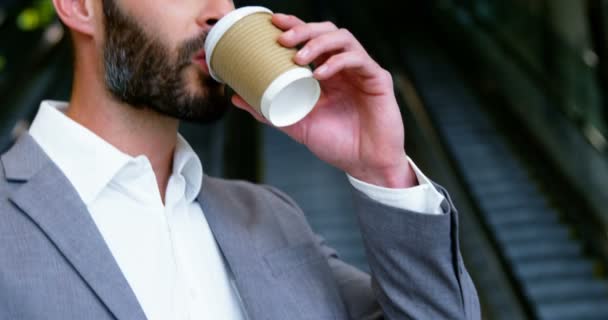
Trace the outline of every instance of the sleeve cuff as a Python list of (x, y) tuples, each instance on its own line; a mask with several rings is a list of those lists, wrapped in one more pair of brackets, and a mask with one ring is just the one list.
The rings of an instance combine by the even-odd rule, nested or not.
[(421, 213), (437, 215), (443, 214), (441, 205), (445, 198), (434, 186), (432, 182), (427, 178), (409, 157), (407, 158), (418, 179), (419, 185), (414, 187), (397, 189), (386, 188), (370, 184), (357, 179), (347, 174), (349, 180), (353, 187), (366, 195), (372, 199), (385, 205), (405, 210)]

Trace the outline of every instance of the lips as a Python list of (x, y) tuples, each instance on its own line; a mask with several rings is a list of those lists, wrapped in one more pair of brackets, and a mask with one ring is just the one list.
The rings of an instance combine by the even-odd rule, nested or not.
[(193, 61), (207, 74), (209, 74), (209, 71), (206, 59), (206, 55), (205, 50), (201, 50), (194, 56)]

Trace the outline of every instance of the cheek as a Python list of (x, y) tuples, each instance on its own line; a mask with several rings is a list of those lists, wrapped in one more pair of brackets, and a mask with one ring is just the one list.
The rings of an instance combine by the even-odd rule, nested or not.
[(194, 4), (199, 3), (200, 7), (201, 0), (182, 0), (178, 1), (156, 0), (147, 0), (145, 1), (137, 1), (138, 5), (133, 14), (137, 19), (147, 34), (162, 42), (168, 48), (176, 49), (182, 40), (190, 38), (200, 34), (200, 29), (197, 25)]

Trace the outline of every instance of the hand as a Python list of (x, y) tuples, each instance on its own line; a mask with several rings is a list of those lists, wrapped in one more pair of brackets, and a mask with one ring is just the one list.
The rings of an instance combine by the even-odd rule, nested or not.
[[(411, 187), (417, 184), (416, 177), (409, 164), (404, 148), (404, 129), (398, 105), (394, 94), (392, 78), (389, 72), (380, 67), (368, 54), (362, 46), (349, 31), (337, 28), (332, 22), (316, 23), (305, 23), (294, 16), (274, 14), (272, 20), (275, 25), (285, 31), (279, 39), (279, 43), (290, 49), (304, 43), (294, 59), (297, 64), (304, 66), (312, 63), (315, 67), (314, 76), (321, 84), (321, 97), (315, 108), (306, 118), (291, 126), (279, 129), (300, 143), (305, 144), (317, 157), (341, 169), (355, 178), (376, 185), (395, 188)], [(264, 123), (269, 123), (240, 97), (235, 95), (232, 100), (235, 105), (251, 113), (255, 118)]]

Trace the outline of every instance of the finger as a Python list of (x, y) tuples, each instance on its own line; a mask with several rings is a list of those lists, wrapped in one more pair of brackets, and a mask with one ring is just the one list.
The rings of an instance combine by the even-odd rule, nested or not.
[(294, 59), (295, 62), (301, 65), (307, 65), (316, 60), (322, 55), (333, 52), (341, 52), (351, 50), (358, 46), (358, 42), (351, 33), (344, 29), (340, 29), (335, 31), (323, 34), (308, 41), (304, 47), (299, 50)]
[(258, 121), (262, 123), (269, 124), (271, 124), (261, 115), (250, 105), (241, 97), (236, 94), (232, 96), (231, 100), (234, 105), (240, 109), (246, 111), (250, 114)]
[(272, 16), (272, 21), (274, 25), (283, 30), (288, 30), (298, 25), (301, 25), (306, 23), (295, 16), (278, 13), (277, 13)]
[(318, 67), (314, 72), (315, 78), (319, 80), (325, 80), (345, 70), (353, 70), (363, 77), (373, 77), (377, 75), (379, 66), (368, 56), (366, 54), (359, 52), (345, 52), (333, 56), (327, 60), (324, 64)]
[(321, 22), (319, 23), (313, 23), (303, 24), (297, 25), (290, 29), (286, 32), (281, 35), (278, 40), (280, 44), (286, 47), (290, 48), (326, 33), (332, 32), (338, 30), (338, 29), (333, 23), (329, 22)]

